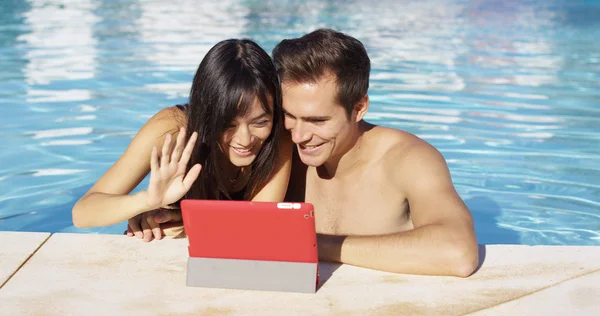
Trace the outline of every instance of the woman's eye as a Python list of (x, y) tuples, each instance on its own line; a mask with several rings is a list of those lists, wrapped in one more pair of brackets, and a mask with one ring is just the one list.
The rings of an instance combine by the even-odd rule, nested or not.
[(254, 124), (257, 126), (263, 126), (267, 125), (268, 121), (269, 120), (265, 120), (257, 122)]

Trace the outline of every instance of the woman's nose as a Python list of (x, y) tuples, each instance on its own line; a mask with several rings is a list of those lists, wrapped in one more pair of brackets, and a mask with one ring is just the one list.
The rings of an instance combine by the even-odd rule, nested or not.
[(244, 147), (246, 147), (250, 145), (252, 141), (252, 135), (250, 130), (248, 126), (240, 126), (237, 131), (234, 140), (240, 145)]

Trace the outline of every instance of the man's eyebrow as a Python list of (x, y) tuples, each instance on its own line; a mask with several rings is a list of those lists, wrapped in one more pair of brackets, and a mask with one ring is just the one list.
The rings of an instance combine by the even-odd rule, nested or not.
[[(331, 116), (304, 116), (300, 117), (302, 120), (311, 121), (320, 121), (327, 120), (331, 119)], [(297, 118), (295, 116), (284, 110), (283, 109), (284, 114), (289, 116), (293, 118)]]
[(309, 121), (323, 121), (331, 119), (331, 116), (304, 116), (306, 117), (300, 117), (304, 120)]
[(289, 115), (287, 116), (296, 117), (294, 116), (288, 112), (284, 109), (283, 110), (284, 115)]

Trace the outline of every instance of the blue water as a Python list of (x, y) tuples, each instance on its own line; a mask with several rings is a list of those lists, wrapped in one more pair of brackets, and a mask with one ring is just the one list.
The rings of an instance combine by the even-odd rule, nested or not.
[[(71, 206), (120, 155), (143, 123), (158, 110), (185, 100), (196, 67), (208, 49), (218, 41), (231, 37), (252, 37), (269, 52), (280, 39), (302, 35), (318, 27), (332, 27), (358, 37), (369, 50), (373, 69), (370, 90), (371, 105), (368, 121), (412, 132), (436, 146), (446, 158), (457, 189), (474, 215), (479, 243), (600, 245), (600, 44), (600, 1), (372, 1), (368, 0), (324, 1), (307, 0), (269, 1), (182, 1), (2, 0), (0, 6), (0, 230), (61, 232), (122, 233), (126, 223), (95, 229), (75, 229), (71, 221)], [(136, 190), (147, 187), (147, 179)]]

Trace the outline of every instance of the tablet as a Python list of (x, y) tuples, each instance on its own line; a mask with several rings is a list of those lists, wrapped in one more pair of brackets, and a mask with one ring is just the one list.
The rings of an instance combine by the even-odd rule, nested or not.
[(303, 262), (317, 262), (318, 258), (313, 205), (306, 203), (285, 203), (218, 200), (182, 200), (181, 206), (185, 232), (189, 240), (189, 257), (282, 261)]
[(289, 203), (213, 200), (195, 200), (187, 199), (180, 202), (185, 231), (189, 243), (188, 250), (189, 254), (187, 284), (192, 286), (303, 292), (314, 292), (319, 281), (318, 272), (318, 253), (313, 204), (306, 203)]

